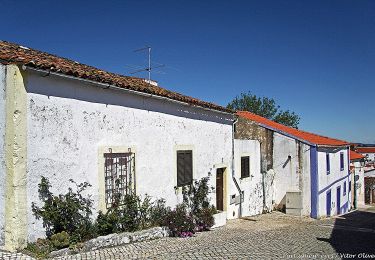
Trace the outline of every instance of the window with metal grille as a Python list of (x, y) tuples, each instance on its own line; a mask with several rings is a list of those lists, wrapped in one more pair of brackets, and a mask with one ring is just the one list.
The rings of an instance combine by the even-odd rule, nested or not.
[(190, 150), (179, 150), (181, 151), (177, 151), (177, 186), (179, 187), (190, 184), (192, 183), (193, 175), (193, 170), (192, 151)]
[(250, 157), (248, 156), (242, 156), (241, 159), (241, 178), (245, 178), (250, 176)]
[(135, 154), (131, 152), (126, 153), (104, 153), (105, 161), (105, 196), (106, 204), (107, 208), (117, 205), (122, 205), (124, 201), (125, 196), (128, 195), (135, 194), (136, 190), (135, 189)]

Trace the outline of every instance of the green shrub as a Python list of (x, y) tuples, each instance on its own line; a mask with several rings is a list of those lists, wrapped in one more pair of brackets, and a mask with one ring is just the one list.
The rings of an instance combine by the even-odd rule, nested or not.
[(105, 214), (100, 211), (99, 211), (96, 222), (96, 228), (98, 235), (102, 236), (114, 233), (120, 232), (121, 230), (119, 225), (120, 221), (120, 214), (117, 209), (118, 208), (110, 208)]
[(204, 208), (200, 211), (194, 217), (196, 223), (196, 227), (197, 231), (206, 231), (215, 224), (213, 215), (216, 214), (217, 211), (215, 207), (213, 206), (212, 206), (208, 208)]
[(186, 205), (182, 204), (178, 204), (175, 209), (169, 212), (166, 216), (164, 220), (164, 225), (168, 227), (170, 231), (170, 235), (173, 236), (190, 236), (194, 234), (195, 228), (194, 220), (191, 214), (187, 212)]
[(146, 229), (154, 226), (158, 226), (162, 225), (166, 215), (170, 210), (170, 208), (166, 207), (164, 198), (154, 201), (147, 194), (143, 200), (140, 196), (134, 195), (125, 195), (122, 205), (116, 204), (105, 213), (99, 212), (96, 222), (96, 228), (98, 235), (104, 235), (121, 232), (132, 232), (138, 230)]
[(61, 249), (69, 246), (70, 242), (70, 236), (67, 232), (63, 231), (59, 233), (57, 233), (51, 236), (50, 240), (53, 247), (57, 249)]
[(28, 243), (26, 249), (25, 247), (24, 252), (33, 257), (36, 258), (40, 259), (41, 258), (47, 258), (50, 252), (54, 250), (53, 246), (50, 240), (48, 239), (43, 239), (39, 238), (36, 242), (32, 243)]
[(96, 236), (92, 234), (93, 230), (92, 223), (90, 217), (92, 213), (92, 201), (89, 195), (86, 199), (82, 194), (91, 185), (86, 182), (85, 183), (77, 184), (72, 180), (69, 181), (77, 186), (74, 192), (70, 186), (66, 194), (54, 195), (50, 190), (51, 186), (47, 178), (42, 177), (40, 184), (38, 186), (39, 197), (43, 204), (42, 207), (37, 207), (35, 203), (32, 203), (32, 209), (33, 213), (37, 219), (43, 219), (43, 225), (46, 229), (46, 234), (48, 238), (55, 234), (65, 231), (71, 236), (71, 239), (78, 241)]
[(183, 201), (193, 217), (197, 232), (198, 231), (202, 231), (207, 230), (214, 225), (214, 220), (213, 215), (217, 212), (215, 207), (212, 205), (210, 205), (210, 201), (208, 196), (212, 188), (208, 186), (209, 177), (205, 177), (199, 180), (195, 180), (191, 185), (183, 187)]
[(151, 227), (152, 226), (161, 226), (164, 224), (166, 216), (168, 215), (171, 210), (171, 208), (166, 206), (166, 202), (165, 199), (157, 199), (153, 204), (150, 210)]
[(127, 195), (125, 196), (123, 205), (121, 206), (119, 211), (120, 213), (120, 221), (121, 231), (127, 231), (132, 232), (138, 230), (140, 227), (140, 211), (139, 213), (141, 200), (139, 196), (133, 194), (131, 195)]

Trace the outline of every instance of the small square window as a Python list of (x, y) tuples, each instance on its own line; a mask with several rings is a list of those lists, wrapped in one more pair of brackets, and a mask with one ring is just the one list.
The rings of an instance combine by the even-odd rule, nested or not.
[(241, 159), (241, 178), (245, 178), (250, 177), (250, 157), (248, 156), (242, 156)]

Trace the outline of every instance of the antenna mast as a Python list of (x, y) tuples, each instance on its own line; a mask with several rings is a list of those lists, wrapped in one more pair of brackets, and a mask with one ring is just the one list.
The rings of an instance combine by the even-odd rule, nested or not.
[(148, 72), (148, 81), (151, 82), (151, 70), (157, 68), (163, 67), (166, 65), (162, 64), (161, 64), (157, 66), (153, 66), (152, 68), (151, 61), (151, 46), (146, 46), (146, 47), (135, 50), (133, 51), (135, 52), (148, 51), (148, 63), (147, 67), (143, 69), (139, 69), (132, 72), (130, 72), (130, 74), (134, 74), (139, 72), (146, 71)]

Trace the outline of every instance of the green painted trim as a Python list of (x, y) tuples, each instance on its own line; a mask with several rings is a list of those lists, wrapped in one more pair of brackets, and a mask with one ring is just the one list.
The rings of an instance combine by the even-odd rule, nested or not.
[(25, 86), (25, 76), (16, 65), (8, 65), (6, 68), (6, 89), (5, 93), (6, 97), (6, 117), (5, 140), (5, 161), (6, 165), (5, 198), (5, 244), (4, 249), (12, 251), (25, 247), (27, 242), (27, 177), (26, 173), (27, 157), (27, 94)]

